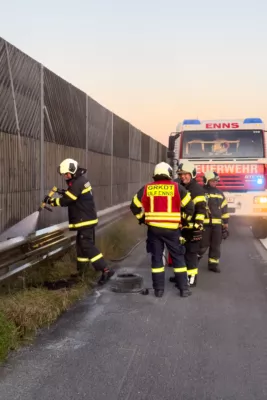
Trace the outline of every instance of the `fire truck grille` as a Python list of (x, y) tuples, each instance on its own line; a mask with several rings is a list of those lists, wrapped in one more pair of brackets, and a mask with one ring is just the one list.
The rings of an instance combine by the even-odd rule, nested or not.
[(220, 176), (220, 180), (217, 185), (218, 188), (223, 187), (231, 186), (233, 188), (244, 188), (244, 183), (241, 177), (237, 175), (230, 175), (226, 176)]

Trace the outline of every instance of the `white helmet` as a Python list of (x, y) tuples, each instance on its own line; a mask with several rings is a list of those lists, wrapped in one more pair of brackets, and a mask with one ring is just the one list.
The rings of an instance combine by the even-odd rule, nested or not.
[(218, 174), (216, 173), (218, 172), (213, 171), (209, 170), (211, 171), (206, 171), (206, 173), (204, 175), (203, 180), (204, 184), (207, 184), (210, 180), (214, 180), (218, 182), (219, 182), (220, 178)]
[(196, 169), (193, 163), (189, 162), (190, 161), (186, 161), (179, 164), (178, 167), (177, 173), (179, 174), (183, 174), (187, 173), (191, 174), (191, 175), (193, 179), (195, 178), (197, 173), (196, 174)]
[(61, 175), (68, 174), (66, 173), (74, 174), (77, 172), (78, 166), (78, 162), (72, 159), (66, 159), (62, 161), (59, 166), (58, 169), (59, 174)]
[(167, 178), (167, 179), (171, 179), (172, 177), (172, 169), (170, 165), (165, 162), (161, 162), (155, 166), (154, 171), (153, 178), (156, 176), (163, 176)]

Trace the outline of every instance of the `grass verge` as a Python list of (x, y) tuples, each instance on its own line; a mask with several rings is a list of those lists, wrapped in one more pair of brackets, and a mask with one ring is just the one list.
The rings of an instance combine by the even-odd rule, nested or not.
[[(64, 280), (68, 280), (76, 271), (76, 253), (74, 247), (65, 254), (56, 259), (43, 262), (36, 267), (30, 268), (19, 275), (4, 282), (0, 287), (0, 360), (4, 360), (10, 351), (16, 349), (20, 345), (26, 343), (33, 338), (39, 328), (51, 325), (65, 311), (78, 300), (91, 291), (98, 276), (95, 272), (92, 267), (88, 268), (83, 278), (78, 281), (72, 282), (71, 287), (54, 290), (48, 290), (47, 285)], [(140, 227), (133, 216), (127, 214), (125, 217), (115, 222), (96, 238), (96, 243), (99, 249), (107, 260), (116, 259), (123, 256), (141, 239), (145, 237), (146, 231), (144, 227)]]

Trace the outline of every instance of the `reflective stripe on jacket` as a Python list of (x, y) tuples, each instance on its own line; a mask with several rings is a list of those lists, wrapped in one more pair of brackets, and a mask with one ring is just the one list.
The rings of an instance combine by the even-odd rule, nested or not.
[(222, 191), (215, 187), (212, 187), (208, 185), (205, 185), (204, 188), (208, 204), (208, 214), (204, 221), (204, 224), (227, 224), (229, 219), (228, 208), (227, 201)]

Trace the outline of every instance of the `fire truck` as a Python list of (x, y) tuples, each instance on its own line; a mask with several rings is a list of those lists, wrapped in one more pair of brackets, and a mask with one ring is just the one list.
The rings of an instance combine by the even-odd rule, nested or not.
[(170, 133), (168, 157), (174, 169), (178, 162), (185, 160), (193, 162), (197, 171), (197, 181), (203, 185), (203, 174), (208, 170), (214, 170), (219, 174), (220, 180), (217, 187), (223, 191), (227, 199), (230, 217), (240, 217), (250, 223), (255, 238), (265, 238), (267, 234), (267, 136), (265, 136), (265, 127), (261, 118), (244, 118), (246, 119), (222, 120), (210, 120), (186, 119), (177, 125), (176, 132)]

